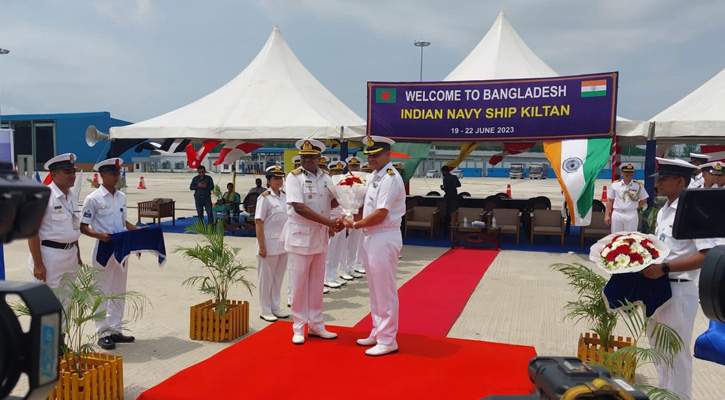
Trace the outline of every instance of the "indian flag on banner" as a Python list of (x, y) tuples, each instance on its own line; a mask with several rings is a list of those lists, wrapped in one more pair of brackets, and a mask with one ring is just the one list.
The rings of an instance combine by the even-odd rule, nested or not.
[(376, 88), (376, 100), (375, 98), (376, 103), (396, 103), (396, 88)]
[(544, 150), (556, 173), (557, 177), (564, 192), (571, 219), (572, 225), (581, 226), (588, 226), (591, 222), (591, 210), (594, 197), (595, 182), (599, 173), (608, 162), (612, 143), (612, 138), (594, 138), (592, 139), (579, 139), (559, 141), (544, 141)]
[(589, 81), (581, 81), (581, 97), (602, 97), (606, 96), (607, 92), (607, 84), (606, 80), (593, 80)]

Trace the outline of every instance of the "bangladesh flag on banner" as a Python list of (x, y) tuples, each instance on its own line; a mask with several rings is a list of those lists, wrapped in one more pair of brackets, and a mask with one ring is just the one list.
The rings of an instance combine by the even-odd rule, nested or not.
[(592, 139), (579, 139), (559, 141), (544, 141), (544, 150), (556, 173), (557, 177), (564, 192), (571, 219), (572, 225), (581, 226), (588, 226), (591, 222), (591, 211), (594, 198), (595, 183), (599, 173), (609, 160), (612, 138), (594, 138)]
[(376, 88), (376, 103), (396, 103), (396, 88)]

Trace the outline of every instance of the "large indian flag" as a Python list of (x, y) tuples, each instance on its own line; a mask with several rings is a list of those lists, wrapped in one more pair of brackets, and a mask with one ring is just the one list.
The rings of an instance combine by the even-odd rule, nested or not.
[(599, 173), (608, 161), (612, 142), (612, 138), (595, 138), (591, 139), (581, 139), (558, 141), (544, 141), (544, 150), (556, 174), (565, 195), (573, 226), (588, 226), (591, 222), (591, 210), (594, 197), (595, 182)]

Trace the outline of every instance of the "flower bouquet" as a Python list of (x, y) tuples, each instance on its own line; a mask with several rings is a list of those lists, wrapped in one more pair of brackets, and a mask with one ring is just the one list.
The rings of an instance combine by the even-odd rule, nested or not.
[(662, 263), (669, 254), (669, 248), (661, 241), (652, 235), (643, 234), (639, 232), (622, 232), (609, 235), (601, 239), (590, 248), (590, 260), (609, 274), (618, 274), (639, 272), (652, 264)]
[(358, 213), (359, 209), (363, 206), (365, 194), (367, 190), (367, 183), (364, 177), (351, 173), (347, 173), (349, 174), (333, 176), (333, 182), (335, 185), (335, 189), (337, 196), (337, 200), (343, 209), (343, 213), (347, 218), (352, 219), (354, 215)]

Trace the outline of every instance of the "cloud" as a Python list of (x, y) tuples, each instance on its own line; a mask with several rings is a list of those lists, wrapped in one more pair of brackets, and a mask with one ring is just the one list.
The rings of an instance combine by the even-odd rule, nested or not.
[(135, 5), (129, 5), (130, 1), (104, 0), (96, 0), (91, 3), (98, 15), (106, 19), (116, 22), (117, 24), (124, 25), (130, 24), (139, 27), (149, 27), (155, 20), (154, 9), (150, 0), (135, 0)]

